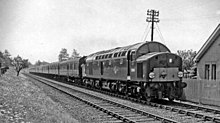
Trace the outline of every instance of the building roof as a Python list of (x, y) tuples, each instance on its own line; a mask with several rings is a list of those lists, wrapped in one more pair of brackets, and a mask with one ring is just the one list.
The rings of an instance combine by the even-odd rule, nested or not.
[(214, 31), (209, 37), (206, 42), (205, 42), (201, 48), (198, 52), (194, 59), (195, 62), (199, 62), (200, 60), (204, 55), (207, 51), (212, 45), (220, 35), (220, 24), (219, 24)]

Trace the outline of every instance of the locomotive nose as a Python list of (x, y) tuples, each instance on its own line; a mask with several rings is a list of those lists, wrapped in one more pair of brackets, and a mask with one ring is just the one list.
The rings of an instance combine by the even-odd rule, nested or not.
[[(181, 58), (175, 54), (170, 53), (166, 53), (162, 52), (164, 53), (158, 53), (153, 55), (153, 56), (148, 59), (149, 61), (149, 65), (150, 69), (149, 73), (149, 77), (151, 80), (152, 81), (159, 81), (157, 82), (166, 81), (179, 81), (183, 76), (183, 72), (181, 70), (182, 66), (181, 62)], [(153, 78), (151, 77), (153, 74)]]

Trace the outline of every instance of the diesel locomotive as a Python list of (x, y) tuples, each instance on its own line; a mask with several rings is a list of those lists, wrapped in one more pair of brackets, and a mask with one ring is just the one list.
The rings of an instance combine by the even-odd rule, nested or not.
[(153, 99), (158, 99), (167, 98), (171, 101), (175, 99), (180, 100), (183, 92), (183, 88), (186, 87), (186, 83), (182, 81), (183, 74), (182, 67), (182, 59), (178, 55), (171, 53), (169, 49), (163, 44), (158, 42), (142, 42), (131, 45), (122, 47), (118, 47), (113, 49), (101, 51), (83, 57), (65, 61), (63, 62), (57, 62), (46, 65), (33, 67), (29, 69), (30, 73), (38, 74), (57, 77), (65, 78), (69, 81), (76, 82), (76, 81), (83, 85), (88, 86), (93, 88), (97, 88), (110, 91), (116, 93), (132, 96), (150, 101)]

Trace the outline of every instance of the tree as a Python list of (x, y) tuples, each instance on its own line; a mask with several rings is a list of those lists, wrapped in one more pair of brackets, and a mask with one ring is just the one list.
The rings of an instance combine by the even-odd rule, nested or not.
[(178, 50), (177, 53), (182, 59), (183, 63), (182, 66), (184, 70), (189, 70), (194, 66), (195, 62), (194, 63), (193, 59), (196, 55), (196, 51), (193, 51), (192, 49), (190, 50)]
[(8, 50), (5, 50), (3, 54), (3, 58), (5, 63), (5, 66), (11, 66), (12, 65), (12, 61), (13, 61), (11, 57), (10, 58), (11, 55)]
[(2, 52), (0, 50), (0, 58), (4, 59), (4, 56)]
[(69, 56), (68, 52), (67, 54), (67, 49), (63, 48), (62, 49), (60, 52), (59, 57), (58, 55), (58, 59), (61, 63), (61, 61), (65, 61), (68, 60)]
[(4, 52), (4, 56), (5, 58), (9, 58), (11, 56), (8, 50), (5, 50)]
[(72, 55), (71, 55), (70, 59), (74, 59), (75, 58), (80, 57), (80, 56), (76, 49), (73, 49)]
[(20, 72), (23, 68), (27, 68), (29, 65), (28, 59), (22, 59), (18, 54), (18, 56), (14, 58), (13, 63), (13, 64), (16, 68), (17, 74), (18, 77)]

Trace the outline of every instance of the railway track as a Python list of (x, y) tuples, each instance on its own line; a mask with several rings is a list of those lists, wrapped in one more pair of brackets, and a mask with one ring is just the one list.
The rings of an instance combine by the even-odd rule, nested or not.
[[(201, 106), (197, 105), (188, 104), (179, 102), (172, 102), (172, 103), (168, 101), (163, 100), (162, 103), (149, 102), (142, 100), (134, 98), (127, 96), (116, 94), (111, 92), (107, 92), (102, 90), (92, 88), (84, 87), (86, 86), (81, 86), (79, 87), (85, 88), (102, 93), (112, 96), (117, 97), (128, 100), (145, 105), (151, 106), (177, 113), (177, 114), (182, 115), (188, 117), (188, 116), (194, 118), (200, 119), (199, 122), (207, 122), (205, 121), (218, 122), (216, 123), (220, 122), (220, 110), (208, 107)], [(79, 86), (79, 85), (74, 84), (74, 85)], [(73, 84), (72, 82), (71, 84)]]
[[(143, 122), (144, 123), (149, 122), (153, 122), (174, 123), (178, 123), (178, 121), (154, 114), (138, 109), (133, 108), (125, 105), (123, 104), (117, 103), (110, 100), (105, 99), (77, 90), (73, 90), (71, 87), (71, 89), (66, 86), (61, 85), (57, 83), (53, 83), (53, 82), (47, 79), (42, 78), (42, 77), (35, 76), (28, 74), (24, 74), (27, 76), (44, 83), (52, 87), (81, 101), (88, 105), (93, 107), (98, 110), (99, 110), (108, 115), (112, 117), (109, 121), (109, 118), (108, 121), (102, 121), (102, 122), (121, 123), (121, 122), (134, 123), (138, 122), (139, 123)], [(74, 91), (74, 93), (71, 93), (71, 91)]]
[[(100, 92), (100, 93), (104, 93), (108, 95), (125, 99), (130, 100), (134, 102), (138, 103), (155, 107), (159, 107), (157, 108), (168, 110), (172, 112), (175, 112), (181, 115), (189, 116), (195, 118), (202, 119), (199, 121), (209, 121), (213, 122), (220, 123), (220, 109), (216, 109), (208, 107), (197, 105), (190, 104), (179, 102), (171, 102), (164, 100), (161, 101), (163, 102), (150, 102), (143, 100), (138, 99), (127, 96), (116, 94), (114, 93), (101, 90), (92, 88), (86, 88), (89, 89)], [(84, 86), (79, 86), (84, 88), (86, 87)]]
[[(163, 99), (162, 103), (160, 102), (149, 102), (142, 100), (126, 96), (116, 94), (109, 92), (98, 90), (97, 91), (113, 96), (125, 99), (130, 100), (134, 102), (142, 104), (151, 106), (156, 107), (178, 113), (178, 114), (188, 116), (195, 118), (201, 119), (201, 123), (203, 121), (209, 121), (213, 122), (220, 123), (220, 111), (219, 109), (209, 108), (211, 107), (206, 107), (198, 105), (189, 104), (178, 102), (171, 102), (164, 100)], [(93, 88), (92, 90), (94, 90)]]

